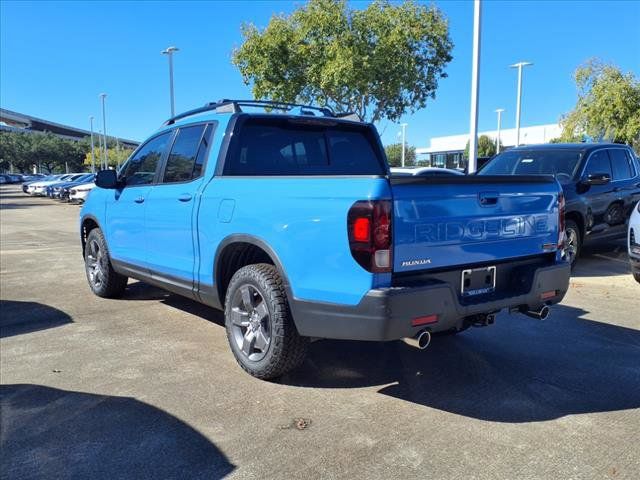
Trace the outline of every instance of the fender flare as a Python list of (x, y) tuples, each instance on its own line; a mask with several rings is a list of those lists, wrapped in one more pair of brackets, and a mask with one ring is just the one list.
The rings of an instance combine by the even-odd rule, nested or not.
[(294, 299), (289, 280), (287, 274), (279, 257), (273, 248), (264, 240), (256, 236), (248, 234), (231, 234), (223, 239), (218, 245), (215, 255), (213, 268), (215, 286), (217, 290), (219, 284), (220, 274), (220, 256), (226, 247), (234, 243), (247, 243), (255, 246), (265, 251), (272, 261), (282, 278), (284, 287), (288, 297), (290, 305)]

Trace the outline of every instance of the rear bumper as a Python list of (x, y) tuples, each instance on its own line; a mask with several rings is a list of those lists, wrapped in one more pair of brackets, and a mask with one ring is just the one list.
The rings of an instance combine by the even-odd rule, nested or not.
[[(535, 271), (530, 290), (525, 294), (491, 300), (486, 302), (462, 305), (456, 292), (450, 283), (440, 282), (422, 286), (396, 287), (370, 290), (358, 305), (350, 306), (295, 300), (291, 302), (292, 313), (299, 333), (304, 336), (324, 338), (381, 341), (392, 340), (413, 336), (426, 327), (432, 332), (445, 331), (463, 326), (466, 317), (494, 312), (507, 308), (527, 307), (534, 310), (545, 304), (554, 304), (560, 302), (566, 293), (569, 285), (570, 267), (567, 263), (559, 263), (550, 266), (539, 268)], [(437, 322), (414, 327), (412, 323), (413, 318), (437, 315)], [(556, 291), (556, 295), (546, 299), (541, 298), (542, 292)]]

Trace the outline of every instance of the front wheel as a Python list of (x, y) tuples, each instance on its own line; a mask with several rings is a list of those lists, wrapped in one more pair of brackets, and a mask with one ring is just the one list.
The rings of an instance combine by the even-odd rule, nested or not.
[(112, 298), (119, 297), (124, 291), (126, 287), (128, 279), (127, 277), (119, 274), (113, 269), (104, 236), (99, 228), (94, 228), (88, 235), (85, 247), (85, 267), (87, 279), (90, 287), (95, 295), (105, 298)]
[(575, 265), (581, 250), (581, 234), (578, 225), (572, 220), (567, 220), (565, 228), (565, 247), (567, 259), (570, 263), (572, 269)]
[(265, 264), (256, 264), (243, 267), (234, 274), (227, 290), (225, 302), (225, 322), (228, 340), (232, 351), (237, 361), (243, 369), (253, 376), (262, 379), (274, 379), (296, 368), (303, 362), (308, 346), (308, 338), (299, 335), (293, 321), (281, 277), (273, 265)]
[(640, 283), (640, 272), (634, 272), (633, 275), (634, 279), (639, 283)]

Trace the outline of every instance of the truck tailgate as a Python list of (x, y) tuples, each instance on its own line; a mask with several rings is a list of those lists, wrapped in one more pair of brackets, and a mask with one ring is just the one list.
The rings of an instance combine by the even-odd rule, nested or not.
[(551, 176), (437, 176), (431, 177), (398, 177), (390, 179), (394, 208), (393, 233), (394, 242), (393, 271), (397, 273), (478, 264), (486, 264), (496, 261), (539, 254), (556, 250), (558, 239), (558, 195), (561, 190), (556, 180)]

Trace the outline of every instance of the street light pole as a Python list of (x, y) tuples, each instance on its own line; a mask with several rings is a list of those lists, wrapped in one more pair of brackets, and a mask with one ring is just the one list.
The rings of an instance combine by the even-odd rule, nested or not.
[(401, 158), (401, 166), (404, 167), (405, 165), (405, 153), (406, 133), (406, 128), (408, 124), (407, 123), (403, 123), (401, 124), (402, 132), (402, 148), (401, 153), (402, 151)]
[(173, 54), (179, 50), (176, 46), (171, 46), (166, 49), (160, 52), (163, 54), (168, 55), (169, 65), (169, 71), (170, 93), (170, 97), (171, 117), (175, 116), (174, 97), (174, 92), (173, 69)]
[(106, 124), (105, 101), (107, 94), (102, 92), (99, 96), (101, 98), (102, 102), (103, 129), (103, 141), (104, 147), (103, 160), (104, 164), (103, 169), (107, 170), (108, 166), (108, 153)]
[(519, 146), (520, 142), (520, 128), (521, 108), (522, 86), (522, 71), (523, 67), (528, 66), (534, 64), (531, 62), (519, 62), (515, 64), (509, 66), (512, 68), (517, 68), (518, 70), (517, 100), (516, 113), (516, 145), (514, 146)]
[(469, 159), (467, 172), (471, 174), (475, 172), (477, 168), (477, 134), (479, 85), (480, 63), (481, 22), (481, 0), (474, 0), (474, 27), (473, 36), (472, 71), (471, 98), (470, 121)]
[(496, 154), (500, 153), (500, 142), (501, 120), (501, 114), (506, 110), (502, 109), (496, 109), (495, 111), (497, 114), (497, 125), (496, 146)]
[(95, 158), (94, 141), (93, 122), (94, 118), (95, 117), (91, 116), (89, 118), (90, 122), (91, 142), (91, 146), (92, 166), (92, 173), (95, 173)]

